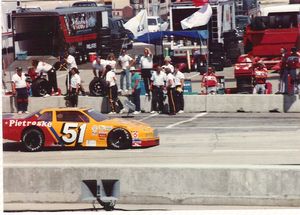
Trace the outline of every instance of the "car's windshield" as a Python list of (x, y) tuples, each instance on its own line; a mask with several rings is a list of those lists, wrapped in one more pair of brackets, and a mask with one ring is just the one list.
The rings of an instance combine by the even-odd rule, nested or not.
[(108, 119), (107, 117), (99, 112), (98, 112), (93, 109), (91, 109), (83, 111), (95, 120), (98, 121), (102, 121)]
[(157, 25), (156, 20), (157, 19), (148, 18), (148, 25)]

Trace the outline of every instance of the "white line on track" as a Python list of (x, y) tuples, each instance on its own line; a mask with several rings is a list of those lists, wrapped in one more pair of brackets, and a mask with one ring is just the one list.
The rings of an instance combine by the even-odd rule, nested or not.
[(200, 113), (187, 120), (180, 121), (170, 125), (169, 125), (164, 128), (171, 128), (184, 123), (193, 121), (194, 120), (207, 114), (208, 113)]
[(150, 118), (158, 115), (158, 113), (154, 114), (152, 114), (137, 121), (143, 121)]
[[(245, 126), (241, 127), (226, 126), (222, 127), (210, 126), (201, 126), (189, 127), (189, 129), (229, 129), (234, 131), (235, 130), (239, 130), (260, 129), (296, 129), (300, 127), (298, 126), (288, 126), (282, 125), (284, 126)], [(168, 128), (168, 126), (166, 127), (154, 127), (160, 129)], [(175, 129), (186, 129), (186, 127), (178, 127)], [(300, 130), (296, 130), (296, 132), (299, 132)]]

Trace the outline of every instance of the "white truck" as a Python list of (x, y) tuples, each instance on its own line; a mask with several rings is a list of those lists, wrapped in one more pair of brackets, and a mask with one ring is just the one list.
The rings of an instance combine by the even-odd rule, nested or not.
[[(235, 18), (235, 2), (232, 0), (210, 0), (210, 4), (212, 11), (212, 15), (209, 21), (206, 25), (183, 30), (181, 25), (181, 21), (190, 16), (202, 7), (195, 7), (192, 1), (172, 2), (170, 9), (170, 31), (177, 31), (202, 30), (208, 30), (208, 40), (203, 44), (198, 44), (197, 48), (201, 48), (201, 52), (202, 56), (194, 62), (198, 62), (198, 71), (207, 67), (207, 63), (217, 69), (215, 70), (223, 70), (224, 66), (231, 65), (231, 63), (236, 61), (237, 58), (240, 54), (240, 50), (238, 44), (238, 40), (235, 29), (236, 29)], [(191, 53), (195, 50), (186, 50), (183, 45), (178, 48), (175, 46), (171, 46), (174, 57), (178, 53), (182, 53), (182, 49)], [(203, 51), (208, 46), (208, 52)], [(196, 49), (193, 45), (191, 48)]]
[(168, 28), (169, 24), (161, 19), (159, 16), (149, 16), (147, 17), (148, 25), (148, 31), (151, 32), (166, 31)]

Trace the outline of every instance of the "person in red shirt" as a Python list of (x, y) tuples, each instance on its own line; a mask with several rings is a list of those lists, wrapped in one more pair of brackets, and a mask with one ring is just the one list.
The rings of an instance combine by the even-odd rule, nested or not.
[(205, 87), (206, 89), (206, 94), (216, 94), (217, 90), (217, 85), (218, 83), (217, 78), (214, 72), (215, 72), (214, 68), (210, 67), (208, 68), (208, 72), (203, 75), (202, 80), (202, 87)]
[(268, 72), (266, 67), (265, 66), (262, 62), (258, 62), (256, 67), (254, 69), (254, 79), (255, 83), (254, 84), (255, 86), (253, 90), (253, 94), (265, 94), (266, 92), (266, 80), (268, 76)]

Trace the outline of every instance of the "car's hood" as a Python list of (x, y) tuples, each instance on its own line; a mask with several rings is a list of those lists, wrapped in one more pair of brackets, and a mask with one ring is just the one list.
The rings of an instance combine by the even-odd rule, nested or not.
[(136, 120), (131, 120), (119, 118), (112, 118), (114, 119), (109, 119), (102, 122), (105, 123), (103, 122), (111, 124), (109, 123), (113, 123), (112, 124), (120, 126), (120, 127), (135, 128), (139, 127), (139, 128), (143, 127), (146, 128), (150, 128), (150, 125), (147, 124)]

